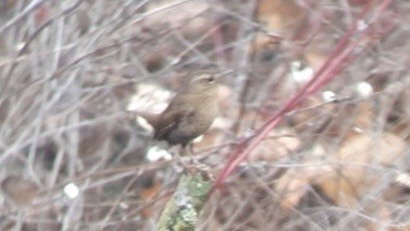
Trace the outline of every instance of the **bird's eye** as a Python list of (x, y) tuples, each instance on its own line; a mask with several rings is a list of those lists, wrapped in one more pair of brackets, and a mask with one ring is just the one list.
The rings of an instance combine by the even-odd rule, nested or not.
[(209, 81), (210, 83), (214, 82), (215, 78), (212, 76), (211, 75), (208, 79), (208, 83)]

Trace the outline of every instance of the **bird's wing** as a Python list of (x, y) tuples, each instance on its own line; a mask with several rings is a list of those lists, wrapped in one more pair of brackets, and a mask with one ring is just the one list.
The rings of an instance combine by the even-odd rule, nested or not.
[(178, 108), (178, 110), (175, 110), (175, 106), (176, 106), (181, 102), (175, 101), (173, 101), (162, 114), (160, 118), (159, 119), (157, 126), (155, 130), (154, 138), (157, 139), (165, 139), (168, 135), (171, 132), (175, 130), (185, 121), (190, 120), (190, 118), (194, 116), (195, 112), (193, 105), (192, 107), (185, 105), (184, 108)]

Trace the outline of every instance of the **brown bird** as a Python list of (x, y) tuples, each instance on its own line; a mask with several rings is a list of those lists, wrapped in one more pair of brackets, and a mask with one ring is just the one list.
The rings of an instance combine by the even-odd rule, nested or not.
[(197, 75), (180, 91), (176, 95), (171, 101), (168, 106), (159, 116), (153, 125), (155, 131), (154, 135), (154, 139), (159, 140), (165, 140), (171, 145), (181, 144), (183, 148), (194, 139), (207, 131), (218, 114), (218, 86), (216, 79), (221, 75), (205, 72)]

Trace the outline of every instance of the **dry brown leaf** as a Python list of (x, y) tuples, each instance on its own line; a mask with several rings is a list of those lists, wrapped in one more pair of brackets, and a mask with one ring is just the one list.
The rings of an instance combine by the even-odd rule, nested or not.
[[(144, 188), (142, 188), (139, 195), (143, 201), (148, 201), (146, 202), (150, 203), (154, 197), (158, 195), (158, 194), (162, 188), (162, 185), (160, 181), (156, 179), (152, 179), (152, 181), (150, 184), (146, 185), (144, 185)], [(141, 208), (140, 215), (144, 218), (149, 218), (153, 215), (152, 206), (147, 206), (142, 209)]]
[[(258, 21), (264, 25), (269, 31), (277, 32), (282, 35), (293, 35), (305, 16), (306, 13), (304, 9), (298, 5), (296, 1), (282, 0), (261, 0), (257, 8), (257, 15)], [(256, 38), (254, 46), (256, 50), (262, 49), (272, 43), (272, 38), (265, 36), (260, 35)]]
[(258, 6), (257, 11), (258, 19), (261, 23), (265, 24), (266, 27), (270, 29), (284, 32), (285, 31), (290, 31), (296, 27), (299, 24), (306, 13), (303, 8), (298, 5), (297, 1), (291, 0), (261, 0)]
[(374, 108), (371, 102), (365, 101), (355, 104), (349, 104), (327, 103), (319, 97), (313, 97), (302, 104), (299, 111), (295, 111), (289, 118), (288, 121), (292, 127), (296, 129), (298, 133), (319, 134), (326, 144), (329, 138), (340, 137), (347, 139), (361, 133), (371, 130), (374, 118)]
[[(281, 207), (287, 210), (296, 207), (299, 203), (301, 199), (307, 191), (309, 183), (309, 179), (302, 177), (294, 171), (289, 172), (279, 179), (275, 187), (280, 196), (280, 203)], [(297, 176), (297, 178), (294, 177)]]
[(318, 184), (325, 194), (336, 202), (339, 206), (351, 207), (355, 205), (357, 200), (362, 198), (381, 178), (383, 174), (377, 167), (381, 165), (386, 166), (393, 164), (394, 161), (399, 158), (405, 147), (405, 142), (399, 137), (391, 133), (386, 132), (379, 135), (370, 133), (357, 135), (345, 141), (338, 152), (334, 156), (335, 160), (335, 164), (330, 165), (334, 170), (315, 179), (314, 183)]
[(254, 151), (252, 151), (248, 158), (249, 161), (274, 161), (278, 159), (294, 152), (300, 145), (300, 139), (295, 135), (287, 136), (289, 135), (274, 134), (275, 137), (268, 138), (262, 141), (257, 147)]

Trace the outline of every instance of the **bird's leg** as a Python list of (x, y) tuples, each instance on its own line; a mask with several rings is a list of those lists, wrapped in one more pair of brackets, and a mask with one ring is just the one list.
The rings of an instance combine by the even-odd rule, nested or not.
[(187, 144), (182, 144), (181, 146), (179, 159), (177, 160), (181, 165), (183, 168), (189, 171), (190, 171), (190, 169), (196, 168), (196, 166), (200, 165), (200, 164), (196, 158), (195, 160), (194, 154), (194, 150), (192, 142)]
[(189, 151), (188, 151), (190, 155), (189, 154), (190, 159), (189, 163), (193, 166), (200, 166), (201, 164), (197, 158), (195, 157), (194, 152), (195, 154), (194, 149), (194, 145), (195, 144), (191, 143), (186, 144), (188, 145), (187, 147)]
[(178, 172), (182, 172), (183, 170), (187, 168), (187, 164), (184, 162), (186, 162), (184, 156), (186, 156), (186, 149), (185, 145), (181, 145), (180, 147), (176, 149), (174, 157), (175, 161), (174, 162), (176, 168)]
[(184, 162), (182, 162), (183, 167), (189, 172), (196, 172), (200, 171), (201, 172), (205, 172), (209, 173), (211, 171), (209, 166), (200, 162), (199, 163), (199, 158), (197, 158), (194, 154), (194, 144), (192, 143), (188, 143), (187, 145), (183, 145), (183, 147), (189, 154), (189, 156), (186, 156), (188, 161)]
[(194, 156), (194, 148), (192, 143), (187, 143), (189, 144), (183, 143), (185, 144), (181, 144), (181, 156), (190, 156), (190, 157)]
[(193, 157), (194, 155), (194, 147), (193, 143), (188, 143), (188, 148), (190, 156)]
[(185, 167), (186, 168), (182, 157), (183, 153), (183, 150), (179, 148), (175, 148), (173, 154), (173, 160), (174, 158), (173, 165), (175, 170), (180, 173), (184, 171)]
[(180, 155), (181, 156), (187, 156), (188, 153), (186, 152), (190, 150), (187, 149), (187, 145), (185, 144), (181, 144)]

